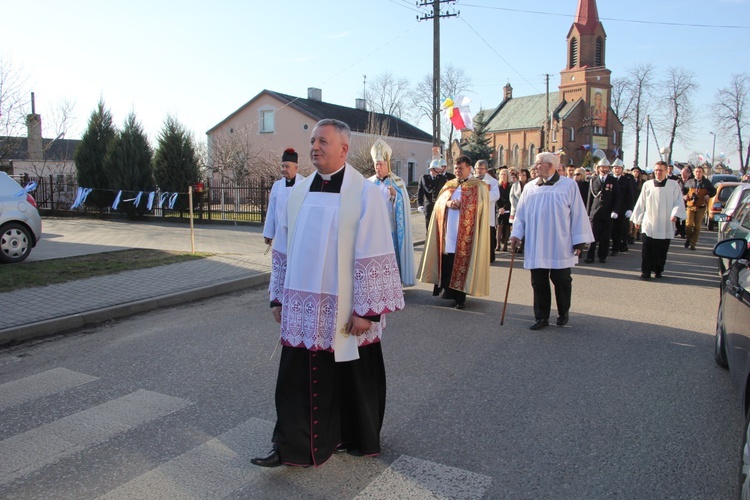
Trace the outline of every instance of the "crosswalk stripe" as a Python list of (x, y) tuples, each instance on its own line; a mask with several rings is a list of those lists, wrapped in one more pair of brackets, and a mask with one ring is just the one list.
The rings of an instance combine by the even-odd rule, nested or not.
[(95, 377), (63, 368), (57, 368), (0, 385), (0, 411), (39, 398), (48, 396), (98, 379)]
[(17, 435), (0, 442), (0, 484), (4, 484), (82, 450), (91, 445), (102, 442), (118, 434), (181, 409), (191, 404), (188, 400), (141, 389), (127, 395), (68, 416), (37, 428)]
[(452, 467), (403, 455), (401, 455), (391, 466), (382, 473), (354, 498), (359, 499), (372, 499), (395, 498), (424, 499), (445, 498), (478, 499), (482, 498), (493, 482), (491, 477)]
[(251, 483), (256, 475), (262, 473), (262, 469), (250, 464), (250, 458), (266, 451), (274, 424), (268, 421), (252, 418), (236, 427), (120, 486), (99, 498), (109, 500), (127, 500), (143, 498), (159, 498), (160, 500), (202, 498), (220, 498), (228, 495), (246, 485)]

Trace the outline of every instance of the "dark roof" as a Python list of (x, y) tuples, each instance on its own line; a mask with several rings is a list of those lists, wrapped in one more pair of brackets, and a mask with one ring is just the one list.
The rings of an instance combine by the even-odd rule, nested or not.
[[(547, 94), (539, 94), (509, 99), (500, 104), (490, 116), (487, 122), (487, 132), (493, 132), (509, 130), (538, 129), (542, 127), (547, 119)], [(549, 98), (550, 106), (555, 106), (559, 99), (559, 92), (549, 92)]]
[(267, 94), (285, 103), (290, 107), (318, 121), (322, 119), (330, 118), (339, 120), (347, 123), (353, 132), (366, 132), (372, 116), (380, 123), (388, 124), (387, 136), (428, 142), (432, 142), (432, 135), (394, 116), (357, 109), (316, 100), (297, 97), (268, 90), (264, 90), (247, 103), (209, 130), (208, 134), (225, 121), (239, 112), (263, 94)]
[[(44, 159), (58, 161), (73, 161), (73, 156), (76, 148), (81, 141), (70, 139), (48, 139), (43, 139)], [(26, 137), (20, 137), (0, 136), (0, 157), (6, 160), (28, 160), (28, 141)]]

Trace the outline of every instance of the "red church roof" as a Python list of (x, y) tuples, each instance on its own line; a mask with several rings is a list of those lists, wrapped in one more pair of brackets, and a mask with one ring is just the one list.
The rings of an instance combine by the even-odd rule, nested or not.
[(579, 0), (576, 16), (574, 23), (577, 25), (579, 32), (583, 35), (589, 35), (594, 34), (596, 28), (600, 23), (597, 9), (596, 0)]

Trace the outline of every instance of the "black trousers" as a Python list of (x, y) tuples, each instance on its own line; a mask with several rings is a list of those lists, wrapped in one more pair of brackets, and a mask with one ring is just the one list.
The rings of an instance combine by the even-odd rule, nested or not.
[(571, 268), (557, 269), (539, 269), (531, 269), (531, 284), (533, 289), (534, 301), (533, 307), (536, 320), (549, 319), (551, 307), (551, 292), (550, 281), (554, 284), (557, 309), (560, 316), (567, 314), (570, 308), (572, 291), (572, 283)]
[(384, 416), (386, 396), (386, 379), (381, 344), (376, 343), (359, 348), (360, 359), (347, 362), (335, 362), (333, 352), (310, 350), (285, 346), (282, 350), (275, 396), (277, 419), (272, 440), (278, 450), (282, 462), (289, 465), (318, 466), (328, 459), (339, 445), (358, 450), (367, 456), (380, 453), (380, 433)]
[[(612, 229), (612, 218), (607, 218), (605, 219), (595, 219), (591, 220), (592, 230), (595, 240), (589, 247), (587, 258), (590, 259), (594, 259), (597, 254), (599, 259), (606, 259), (609, 252), (609, 246)], [(599, 245), (598, 252), (597, 251), (597, 244)]]
[(434, 208), (434, 203), (430, 203), (425, 205), (425, 210), (424, 212), (426, 224), (426, 230), (429, 231), (429, 227), (433, 210)]
[(465, 303), (466, 297), (466, 293), (458, 290), (452, 289), (449, 286), (455, 259), (455, 253), (442, 254), (441, 274), (440, 281), (440, 287), (443, 291), (443, 297), (447, 299), (451, 299), (455, 300), (457, 304), (461, 304)]
[(612, 243), (611, 248), (612, 252), (616, 253), (622, 251), (627, 247), (627, 238), (629, 231), (629, 219), (625, 217), (622, 213), (618, 218), (612, 221), (612, 233), (611, 237)]
[(642, 265), (641, 270), (642, 274), (650, 276), (651, 272), (661, 274), (664, 270), (671, 239), (655, 239), (643, 234), (642, 237), (643, 242), (642, 251)]
[(495, 254), (495, 250), (497, 242), (497, 238), (496, 227), (492, 226), (490, 228), (490, 263), (494, 262), (496, 257)]

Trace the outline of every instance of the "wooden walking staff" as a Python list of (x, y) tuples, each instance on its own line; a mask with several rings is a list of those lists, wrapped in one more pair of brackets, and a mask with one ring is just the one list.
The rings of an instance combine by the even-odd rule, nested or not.
[(509, 267), (509, 273), (507, 285), (506, 290), (504, 303), (502, 312), (500, 325), (503, 326), (504, 322), (505, 313), (506, 311), (509, 292), (514, 261), (514, 258), (516, 253), (516, 249), (513, 245), (511, 248), (511, 259)]

